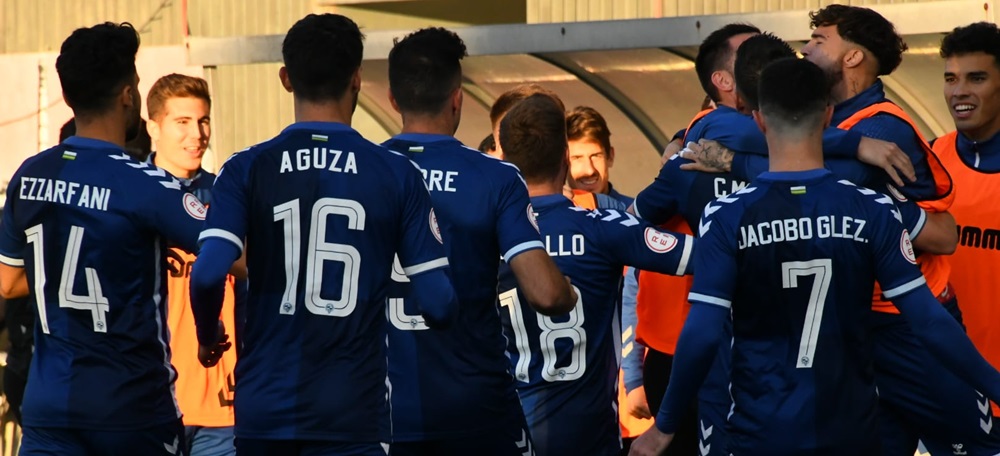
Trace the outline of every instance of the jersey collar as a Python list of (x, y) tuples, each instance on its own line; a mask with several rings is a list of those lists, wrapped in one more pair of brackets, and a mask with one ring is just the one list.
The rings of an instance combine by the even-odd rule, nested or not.
[(834, 111), (831, 123), (832, 127), (838, 125), (862, 109), (871, 105), (885, 100), (884, 86), (881, 80), (877, 80), (874, 84), (859, 93), (853, 97), (838, 104), (834, 107)]
[(418, 143), (459, 143), (459, 142), (455, 137), (448, 135), (425, 133), (402, 133), (393, 137), (392, 140), (397, 140)]
[(303, 130), (345, 132), (356, 132), (353, 128), (345, 124), (337, 122), (297, 122), (288, 126), (282, 131), (283, 133), (292, 131)]
[(772, 171), (765, 172), (759, 175), (758, 179), (766, 181), (777, 182), (785, 181), (800, 182), (806, 182), (819, 180), (832, 175), (830, 170), (823, 168), (803, 171), (770, 172)]
[(533, 207), (536, 211), (542, 208), (546, 208), (558, 206), (572, 206), (573, 202), (560, 193), (558, 194), (553, 194), (531, 197), (530, 200)]
[(77, 147), (87, 149), (114, 149), (123, 153), (125, 153), (125, 149), (116, 144), (102, 140), (77, 136), (71, 136), (61, 143), (71, 147)]

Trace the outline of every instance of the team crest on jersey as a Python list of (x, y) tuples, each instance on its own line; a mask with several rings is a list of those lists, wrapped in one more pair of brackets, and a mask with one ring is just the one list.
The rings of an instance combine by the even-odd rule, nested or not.
[(900, 244), (900, 248), (902, 253), (906, 260), (913, 264), (916, 264), (916, 259), (915, 254), (910, 237), (906, 229), (904, 229), (901, 237)]
[(439, 243), (443, 244), (442, 236), (440, 229), (433, 207), (429, 213), (428, 221), (431, 232), (435, 238)]
[(906, 202), (907, 198), (897, 189), (891, 184), (886, 184), (890, 194), (898, 201), (902, 202)]
[(535, 213), (531, 204), (529, 203), (526, 210), (527, 216), (529, 221), (536, 231), (540, 232)]
[(652, 251), (656, 253), (667, 253), (677, 246), (678, 242), (677, 238), (670, 234), (659, 231), (652, 227), (645, 228), (644, 236), (647, 247)]
[(204, 220), (206, 216), (207, 208), (193, 193), (185, 193), (182, 201), (185, 211), (192, 217), (198, 220)]

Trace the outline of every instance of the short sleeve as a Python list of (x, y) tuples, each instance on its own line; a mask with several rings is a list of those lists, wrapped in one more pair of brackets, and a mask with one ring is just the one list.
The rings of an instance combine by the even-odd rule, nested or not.
[(876, 271), (876, 278), (882, 289), (884, 298), (890, 300), (906, 294), (926, 284), (924, 277), (917, 266), (915, 252), (909, 234), (902, 224), (900, 216), (895, 206), (888, 197), (882, 196), (871, 202), (873, 215), (869, 219), (875, 222), (873, 229), (873, 234)]
[(449, 265), (440, 238), (440, 230), (431, 203), (430, 196), (419, 172), (416, 167), (407, 163), (401, 166), (403, 170), (401, 194), (402, 204), (401, 230), (398, 251), (398, 255), (404, 274), (410, 277)]
[(20, 179), (16, 174), (10, 182), (7, 191), (7, 199), (3, 211), (2, 221), (0, 221), (0, 262), (9, 266), (18, 267), (24, 267), (24, 259), (23, 252), (26, 241), (24, 230), (18, 227), (15, 222), (14, 214), (17, 198), (14, 196), (19, 194), (20, 188)]
[[(678, 276), (688, 273), (694, 242), (691, 236), (658, 229), (648, 224), (634, 219), (627, 213), (622, 217), (608, 217), (597, 218), (605, 241), (601, 244), (616, 246), (608, 251), (618, 263), (649, 271)], [(615, 211), (603, 211), (606, 213)]]
[(738, 247), (735, 242), (739, 237), (734, 228), (726, 221), (734, 218), (732, 212), (741, 206), (732, 206), (718, 207), (709, 202), (699, 224), (699, 235), (698, 246), (693, 257), (694, 268), (699, 272), (694, 275), (692, 287), (688, 298), (690, 302), (719, 306), (727, 309), (731, 307), (737, 270), (737, 262), (736, 255)]
[[(496, 199), (498, 244), (504, 259), (508, 262), (518, 254), (534, 249), (540, 249), (545, 248), (541, 241), (534, 214), (525, 185), (516, 169), (510, 167), (497, 174), (500, 179), (497, 185)], [(497, 163), (506, 169), (509, 166)]]
[[(245, 156), (240, 156), (248, 152), (241, 152), (229, 159), (219, 172), (212, 190), (212, 202), (204, 226), (204, 230), (200, 233), (199, 241), (203, 241), (209, 238), (220, 238), (235, 245), (242, 252), (248, 227), (247, 222), (249, 218), (249, 203), (247, 192), (246, 176), (249, 164)], [(280, 212), (280, 206), (274, 209)]]

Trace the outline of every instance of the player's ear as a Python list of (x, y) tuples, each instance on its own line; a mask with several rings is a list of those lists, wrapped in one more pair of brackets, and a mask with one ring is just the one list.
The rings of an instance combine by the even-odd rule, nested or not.
[(833, 112), (833, 106), (831, 105), (827, 105), (825, 109), (824, 116), (824, 129), (828, 128), (831, 125)]
[(613, 166), (614, 161), (615, 157), (615, 151), (614, 147), (609, 147), (606, 154), (606, 161), (609, 168)]
[(147, 121), (146, 124), (147, 133), (149, 134), (151, 141), (154, 145), (158, 142), (160, 133), (159, 125), (157, 121), (150, 119), (152, 120)]
[(712, 72), (711, 79), (714, 86), (720, 91), (728, 92), (734, 90), (735, 85), (733, 80), (733, 76), (730, 72), (723, 70)]
[(391, 88), (387, 90), (388, 94), (388, 98), (392, 107), (396, 112), (401, 114), (401, 112), (396, 100), (392, 93)]
[(464, 97), (464, 92), (460, 84), (455, 90), (452, 95), (451, 100), (451, 104), (452, 112), (455, 113), (460, 112), (462, 108)]
[(359, 66), (357, 70), (354, 73), (351, 80), (351, 84), (350, 88), (354, 94), (359, 93), (361, 89), (361, 76), (362, 68)]
[(754, 110), (752, 113), (753, 118), (756, 124), (762, 133), (766, 134), (767, 129), (763, 115), (758, 110)]
[(858, 66), (862, 64), (865, 60), (865, 56), (864, 51), (858, 48), (855, 48), (848, 50), (843, 59), (844, 65), (849, 68), (853, 68)]
[(289, 78), (288, 72), (286, 67), (282, 66), (279, 70), (279, 78), (285, 90), (290, 93), (293, 93), (293, 88)]

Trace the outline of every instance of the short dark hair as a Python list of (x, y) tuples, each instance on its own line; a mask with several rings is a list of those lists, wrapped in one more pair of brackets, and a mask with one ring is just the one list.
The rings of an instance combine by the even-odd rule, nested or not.
[(309, 14), (291, 27), (285, 37), (282, 46), (283, 61), (296, 98), (312, 101), (337, 100), (343, 97), (349, 86), (352, 77), (360, 66), (363, 56), (363, 35), (355, 22), (345, 16), (334, 14)]
[(759, 109), (771, 128), (778, 132), (804, 131), (809, 128), (822, 128), (823, 116), (830, 100), (830, 86), (823, 72), (816, 64), (804, 59), (791, 59), (785, 58), (773, 62), (765, 67), (761, 73), (758, 88)]
[(796, 54), (787, 42), (770, 33), (762, 33), (749, 38), (738, 49), (735, 60), (734, 73), (737, 89), (747, 108), (755, 111), (759, 106), (757, 95), (758, 85), (761, 72), (765, 66), (774, 61), (784, 58), (795, 58)]
[(610, 139), (611, 133), (604, 118), (596, 109), (586, 106), (577, 106), (566, 115), (567, 135), (568, 140), (587, 140), (595, 142), (600, 145), (606, 155), (611, 154), (611, 146)]
[(488, 153), (492, 152), (496, 150), (496, 144), (494, 136), (490, 133), (481, 141), (478, 147), (478, 150), (483, 153)]
[(509, 90), (500, 95), (494, 102), (490, 111), (490, 115), (491, 125), (495, 128), (502, 117), (518, 103), (523, 100), (537, 94), (549, 97), (559, 108), (565, 111), (565, 106), (562, 101), (556, 93), (548, 89), (536, 84), (524, 84)]
[(887, 75), (893, 72), (902, 61), (902, 55), (908, 48), (902, 37), (896, 32), (894, 25), (878, 13), (871, 9), (853, 6), (834, 4), (810, 13), (810, 24), (812, 28), (827, 26), (836, 26), (839, 35), (845, 40), (862, 46), (874, 56), (878, 65), (878, 75)]
[(994, 57), (994, 64), (1000, 67), (1000, 30), (995, 23), (984, 22), (977, 22), (961, 27), (957, 27), (942, 39), (940, 50), (940, 54), (942, 58), (979, 52), (985, 53)]
[(76, 115), (102, 113), (110, 107), (114, 98), (123, 87), (134, 83), (136, 72), (135, 59), (140, 43), (139, 35), (131, 24), (106, 22), (89, 28), (78, 28), (62, 43), (56, 65), (64, 98)]
[(460, 37), (453, 32), (443, 28), (436, 27), (422, 29), (408, 35), (401, 40), (396, 40), (388, 58), (388, 70), (391, 93), (401, 111), (431, 114), (439, 112), (446, 104), (450, 95), (461, 85), (462, 75), (460, 60), (467, 55), (466, 46)]
[(728, 41), (736, 35), (760, 33), (759, 29), (753, 25), (741, 23), (733, 23), (724, 26), (708, 35), (700, 46), (695, 61), (695, 69), (702, 87), (706, 94), (710, 96), (712, 100), (716, 102), (720, 101), (720, 94), (712, 82), (712, 74), (717, 71), (725, 69), (724, 65), (733, 54), (734, 49), (730, 49)]
[(567, 144), (564, 111), (550, 97), (537, 93), (516, 104), (501, 120), (499, 132), (499, 140), (505, 156), (505, 160), (516, 165), (526, 180), (536, 182), (549, 180), (557, 176), (566, 164), (566, 154)]

